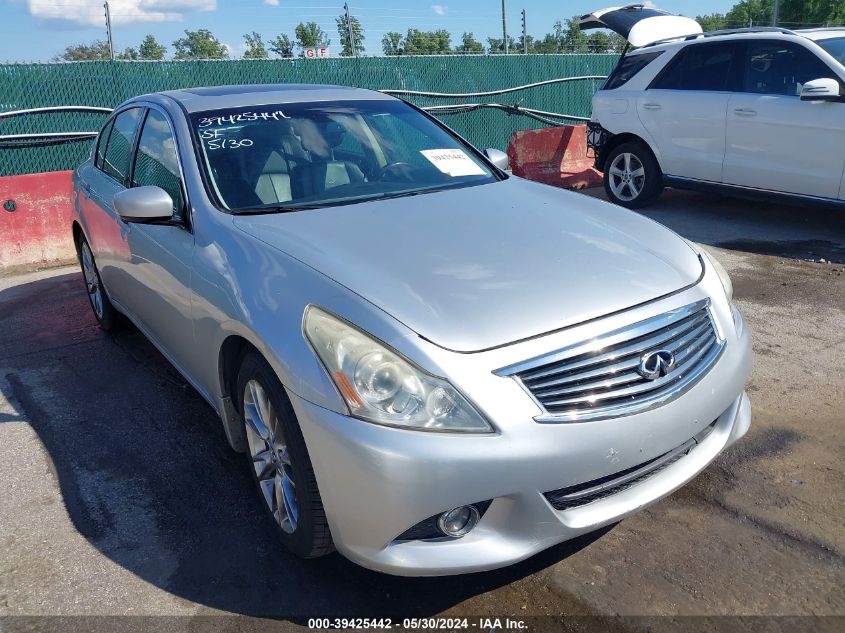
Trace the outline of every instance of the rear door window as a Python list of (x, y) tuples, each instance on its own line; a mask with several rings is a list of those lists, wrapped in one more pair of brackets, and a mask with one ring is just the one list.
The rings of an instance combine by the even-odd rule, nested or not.
[(124, 185), (128, 184), (128, 178), (132, 149), (138, 124), (143, 110), (136, 107), (121, 112), (115, 119), (105, 152), (102, 165), (103, 171)]
[(622, 59), (608, 78), (603, 87), (604, 90), (610, 90), (618, 88), (625, 84), (665, 51), (657, 51), (657, 52), (629, 55)]
[(651, 89), (683, 90), (698, 91), (723, 91), (730, 90), (731, 69), (737, 52), (735, 43), (730, 42), (721, 42), (690, 45), (681, 50), (649, 87)]
[(790, 42), (786, 42), (764, 40), (762, 41), (750, 41), (747, 45), (744, 61), (744, 78), (742, 88), (742, 92), (761, 94), (799, 96), (804, 82), (822, 78), (836, 78), (835, 73), (823, 62), (811, 52), (803, 47)]

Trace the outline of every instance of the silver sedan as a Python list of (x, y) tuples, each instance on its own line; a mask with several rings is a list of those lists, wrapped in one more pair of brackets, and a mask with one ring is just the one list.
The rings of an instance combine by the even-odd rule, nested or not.
[(613, 205), (507, 175), (507, 156), (493, 149), (480, 153), (423, 111), (382, 93), (343, 87), (280, 85), (187, 89), (133, 98), (116, 109), (102, 130), (89, 159), (74, 172), (75, 216), (72, 227), (94, 316), (105, 330), (131, 320), (218, 412), (232, 449), (245, 454), (258, 495), (286, 548), (311, 558), (334, 550), (367, 567), (403, 576), (451, 574), (498, 568), (620, 519), (667, 495), (693, 478), (750, 427), (750, 405), (743, 388), (750, 369), (749, 334), (733, 302), (730, 279), (712, 256), (658, 224)]

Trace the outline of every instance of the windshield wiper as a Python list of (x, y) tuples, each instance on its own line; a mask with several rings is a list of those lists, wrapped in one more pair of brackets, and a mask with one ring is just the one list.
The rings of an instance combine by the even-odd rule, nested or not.
[(267, 206), (238, 209), (234, 209), (233, 213), (237, 215), (255, 215), (275, 213), (283, 213), (306, 210), (312, 210), (322, 208), (323, 205), (292, 205), (288, 206), (280, 205), (269, 205)]

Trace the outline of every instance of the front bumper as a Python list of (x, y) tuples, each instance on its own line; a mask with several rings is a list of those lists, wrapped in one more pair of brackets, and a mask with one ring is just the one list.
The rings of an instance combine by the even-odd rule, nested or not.
[[(750, 336), (737, 312), (737, 327), (730, 326), (725, 352), (704, 378), (677, 400), (655, 409), (615, 419), (543, 425), (532, 420), (533, 404), (513, 380), (488, 374), (469, 394), (499, 430), (494, 436), (427, 433), (379, 426), (333, 412), (290, 394), (308, 447), (337, 551), (361, 565), (387, 573), (416, 576), (456, 574), (493, 569), (515, 563), (556, 544), (614, 523), (678, 489), (705, 468), (723, 449), (747, 433), (751, 417), (750, 404), (743, 389), (750, 370)], [(601, 478), (637, 466), (683, 444), (713, 424), (712, 431), (684, 456), (652, 475), (590, 504), (556, 511), (543, 493)], [(434, 541), (399, 541), (395, 539), (416, 523), (455, 507), (493, 500), (477, 527), (461, 539)], [(726, 302), (715, 310), (722, 328), (733, 320)], [(478, 375), (477, 367), (462, 370)], [(474, 355), (462, 355), (468, 364)]]
[[(349, 559), (365, 567), (392, 574), (411, 576), (433, 576), (483, 571), (512, 564), (552, 546), (620, 520), (675, 491), (701, 472), (721, 451), (746, 433), (752, 416), (749, 401), (744, 391), (717, 419), (711, 433), (687, 455), (651, 477), (623, 491), (581, 507), (562, 511), (554, 510), (542, 493), (557, 485), (542, 482), (545, 473), (566, 468), (569, 457), (566, 449), (537, 446), (535, 454), (526, 454), (527, 447), (490, 451), (483, 438), (433, 437), (438, 447), (430, 453), (431, 446), (411, 447), (381, 436), (409, 433), (383, 427), (357, 428), (367, 424), (339, 415), (294, 397), (294, 407), (303, 425), (309, 446), (320, 446), (311, 452), (336, 548)], [(397, 535), (426, 516), (487, 498), (494, 501), (474, 530), (459, 540), (392, 542)], [(348, 427), (337, 434), (337, 426)]]
[[(551, 546), (615, 522), (669, 494), (696, 476), (725, 448), (748, 432), (752, 412), (744, 388), (751, 369), (751, 336), (740, 314), (726, 301), (719, 277), (708, 268), (699, 284), (678, 294), (620, 313), (509, 346), (470, 354), (453, 353), (414, 337), (392, 342), (399, 351), (412, 358), (427, 357), (432, 372), (449, 377), (497, 430), (495, 434), (430, 433), (380, 426), (331, 411), (289, 393), (306, 441), (337, 551), (363, 566), (388, 573), (415, 576), (457, 574), (491, 569), (515, 563)], [(568, 346), (708, 298), (716, 330), (725, 343), (723, 352), (703, 377), (678, 398), (659, 407), (616, 418), (562, 423), (539, 423), (542, 411), (515, 379), (494, 374), (497, 369)], [(676, 449), (695, 436), (701, 440), (683, 456), (657, 472), (584, 505), (556, 511), (544, 495), (628, 471)], [(493, 501), (474, 530), (457, 540), (401, 541), (396, 538), (416, 524), (454, 507)], [(702, 432), (712, 425), (712, 430), (702, 440)]]

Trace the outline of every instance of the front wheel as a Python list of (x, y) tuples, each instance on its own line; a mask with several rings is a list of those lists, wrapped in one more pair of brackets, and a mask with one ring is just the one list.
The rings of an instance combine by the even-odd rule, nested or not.
[(605, 163), (604, 180), (605, 191), (612, 202), (628, 208), (641, 208), (654, 202), (664, 189), (661, 170), (652, 152), (643, 144), (638, 142), (622, 143), (612, 150)]
[(284, 545), (295, 554), (305, 558), (317, 557), (333, 551), (332, 540), (309, 455), (293, 409), (282, 385), (265, 359), (255, 351), (245, 355), (238, 376), (239, 409), (243, 419), (248, 446), (247, 458), (260, 498)]

